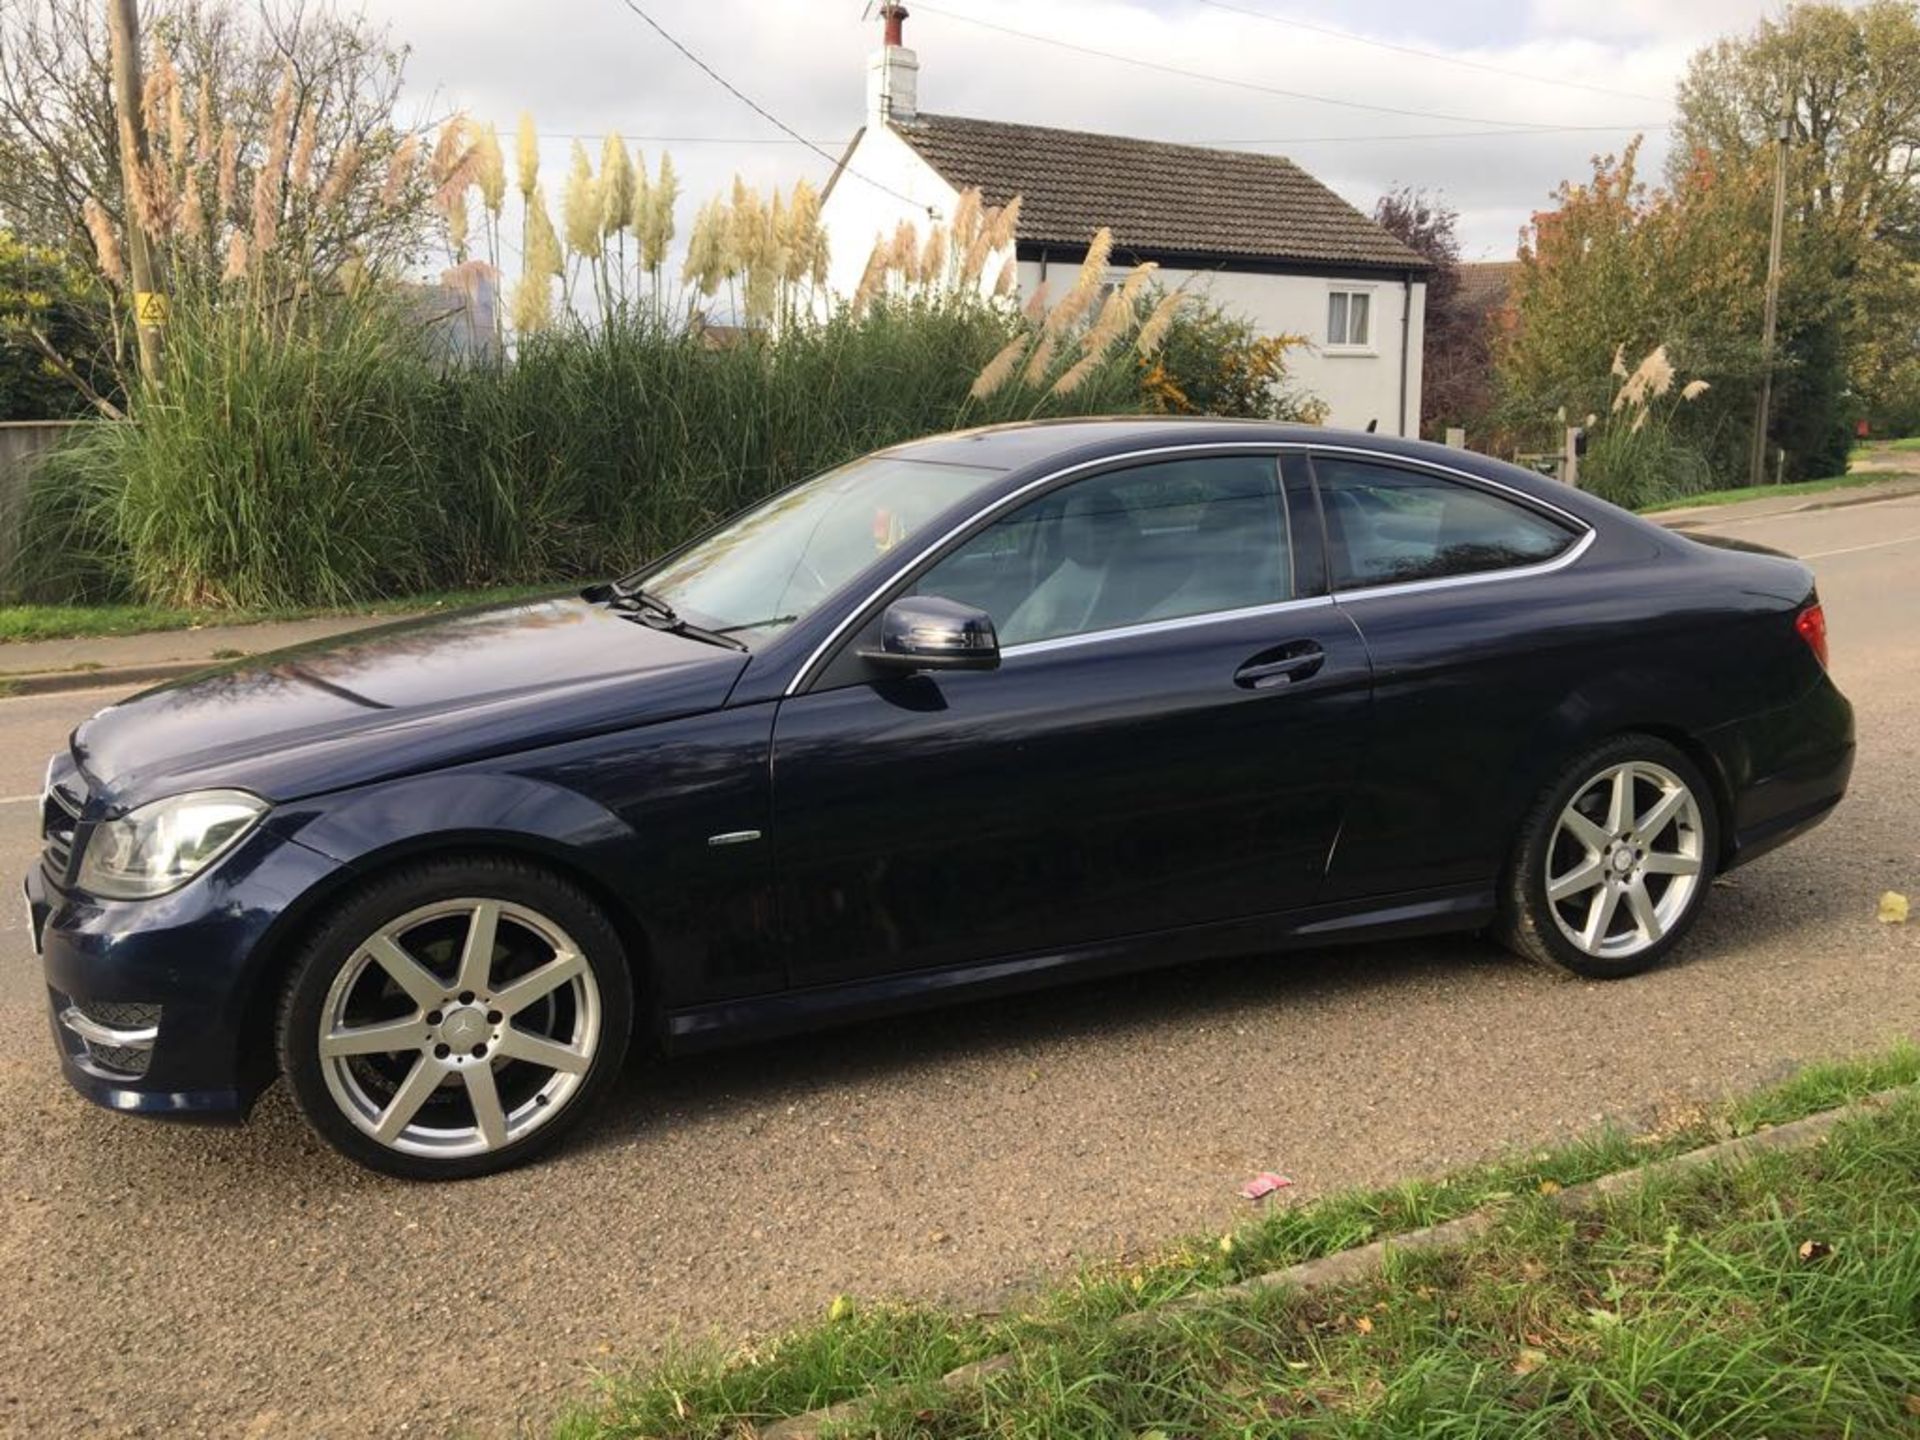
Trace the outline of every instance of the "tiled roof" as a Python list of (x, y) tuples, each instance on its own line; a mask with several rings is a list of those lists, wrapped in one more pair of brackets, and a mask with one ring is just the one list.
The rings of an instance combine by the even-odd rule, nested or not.
[(1467, 262), (1459, 266), (1458, 302), (1463, 308), (1479, 311), (1495, 310), (1505, 304), (1521, 264), (1517, 261)]
[(1121, 253), (1167, 254), (1424, 271), (1428, 263), (1318, 181), (1284, 157), (924, 113), (911, 122), (894, 121), (896, 132), (957, 190), (978, 187), (988, 205), (1023, 196), (1019, 241), (1083, 247), (1099, 226), (1110, 226)]

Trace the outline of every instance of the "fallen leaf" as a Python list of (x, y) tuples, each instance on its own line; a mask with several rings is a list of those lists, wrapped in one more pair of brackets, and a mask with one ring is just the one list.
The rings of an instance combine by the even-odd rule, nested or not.
[(1534, 1348), (1522, 1348), (1511, 1368), (1516, 1375), (1524, 1376), (1532, 1373), (1547, 1363), (1550, 1357), (1544, 1351)]
[(828, 1312), (828, 1318), (830, 1322), (838, 1322), (850, 1316), (853, 1312), (853, 1303), (848, 1296), (842, 1294), (836, 1296), (830, 1304)]
[(1364, 1335), (1371, 1334), (1374, 1328), (1374, 1324), (1371, 1318), (1363, 1315), (1355, 1319), (1355, 1327), (1358, 1332)]
[(1903, 924), (1909, 919), (1909, 901), (1905, 895), (1894, 891), (1886, 891), (1880, 898), (1878, 904), (1877, 917), (1880, 922), (1890, 924)]
[(1218, 1243), (1218, 1248), (1223, 1255), (1231, 1255), (1235, 1247), (1233, 1236), (1229, 1234), (1223, 1234)]
[(1539, 1193), (1544, 1196), (1550, 1196), (1560, 1193), (1563, 1187), (1556, 1181), (1549, 1179), (1545, 1179), (1540, 1182), (1538, 1189)]
[(1588, 1309), (1588, 1317), (1595, 1328), (1605, 1329), (1617, 1327), (1620, 1323), (1620, 1318), (1618, 1314), (1609, 1310), (1595, 1307)]
[(1832, 1253), (1832, 1246), (1824, 1241), (1809, 1240), (1802, 1243), (1798, 1249), (1799, 1258), (1803, 1261), (1816, 1261), (1825, 1258)]
[(1920, 1393), (1910, 1393), (1904, 1397), (1903, 1407), (1909, 1415), (1920, 1416)]

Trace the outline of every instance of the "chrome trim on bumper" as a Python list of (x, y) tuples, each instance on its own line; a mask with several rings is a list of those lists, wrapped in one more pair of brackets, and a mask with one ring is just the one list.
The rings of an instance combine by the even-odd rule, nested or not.
[(139, 1049), (151, 1047), (157, 1038), (158, 1024), (135, 1029), (119, 1029), (105, 1025), (89, 1017), (77, 1005), (69, 1004), (57, 1013), (61, 1025), (91, 1045)]

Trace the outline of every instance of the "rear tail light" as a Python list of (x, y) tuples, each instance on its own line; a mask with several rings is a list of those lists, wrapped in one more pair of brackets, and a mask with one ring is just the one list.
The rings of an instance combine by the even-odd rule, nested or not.
[(1817, 600), (1799, 612), (1795, 621), (1795, 630), (1808, 645), (1824, 669), (1828, 664), (1828, 649), (1827, 628), (1822, 605)]

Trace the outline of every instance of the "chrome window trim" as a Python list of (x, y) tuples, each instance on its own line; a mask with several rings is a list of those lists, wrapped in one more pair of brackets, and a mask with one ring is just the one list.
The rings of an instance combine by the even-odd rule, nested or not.
[(1028, 655), (1040, 654), (1102, 642), (1180, 630), (1225, 620), (1278, 614), (1291, 611), (1330, 606), (1335, 603), (1332, 595), (1320, 595), (1233, 609), (1204, 612), (1100, 630), (1083, 632), (1016, 644), (1001, 651), (1002, 661)]
[(1292, 442), (1287, 448), (1305, 450), (1310, 456), (1321, 453), (1357, 456), (1380, 463), (1389, 468), (1424, 470), (1466, 481), (1471, 484), (1500, 491), (1526, 504), (1546, 510), (1584, 532), (1591, 533), (1594, 527), (1583, 518), (1549, 501), (1495, 479), (1424, 458), (1403, 456), (1364, 447), (1312, 442)]
[(1344, 604), (1385, 596), (1405, 595), (1483, 583), (1531, 578), (1555, 572), (1576, 562), (1595, 542), (1596, 532), (1589, 528), (1576, 542), (1549, 560), (1528, 565), (1426, 579), (1336, 590), (1332, 592), (1333, 597)]
[(849, 630), (866, 617), (871, 606), (925, 560), (976, 525), (1004, 511), (1029, 494), (1085, 471), (1121, 467), (1130, 462), (1153, 457), (1234, 452), (1270, 457), (1277, 467), (1281, 453), (1306, 448), (1302, 443), (1240, 439), (1236, 441), (1162, 446), (1100, 457), (1039, 476), (969, 516), (921, 548), (856, 605), (847, 614), (808, 655), (782, 693), (782, 698), (792, 698), (811, 677), (819, 664)]
[[(1392, 469), (1429, 472), (1466, 481), (1471, 485), (1494, 490), (1556, 516), (1576, 528), (1579, 537), (1565, 550), (1545, 561), (1466, 574), (1351, 588), (1330, 588), (1331, 596), (1343, 603), (1385, 596), (1407, 595), (1496, 581), (1531, 578), (1555, 572), (1573, 564), (1596, 542), (1598, 532), (1591, 523), (1557, 505), (1497, 480), (1422, 458), (1404, 457), (1364, 447), (1309, 443), (1302, 446), (1310, 454), (1325, 453), (1360, 457)], [(1316, 493), (1320, 484), (1317, 474), (1314, 480)]]

